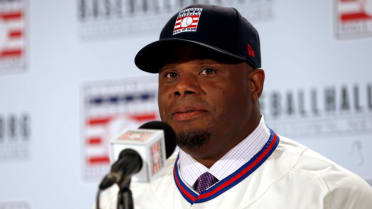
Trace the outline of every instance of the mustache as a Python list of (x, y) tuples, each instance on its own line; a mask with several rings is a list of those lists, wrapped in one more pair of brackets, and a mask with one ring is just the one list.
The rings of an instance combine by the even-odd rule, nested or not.
[(209, 108), (206, 108), (210, 106), (205, 102), (194, 99), (181, 99), (183, 100), (178, 100), (173, 103), (172, 103), (166, 108), (168, 113), (171, 114), (173, 114), (179, 112), (186, 112), (194, 110), (198, 110), (205, 111), (207, 112)]

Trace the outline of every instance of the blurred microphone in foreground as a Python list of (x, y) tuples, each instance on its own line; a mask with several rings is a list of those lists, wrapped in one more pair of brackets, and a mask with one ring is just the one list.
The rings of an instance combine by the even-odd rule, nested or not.
[(126, 130), (110, 141), (110, 147), (111, 149), (110, 156), (113, 163), (110, 172), (104, 177), (99, 186), (96, 203), (98, 209), (99, 207), (100, 192), (110, 187), (116, 183), (119, 187), (118, 208), (133, 208), (132, 196), (129, 187), (132, 176), (134, 181), (143, 182), (150, 182), (160, 174), (164, 168), (166, 159), (174, 152), (176, 145), (176, 135), (170, 126), (164, 122), (156, 121), (152, 121), (142, 125), (136, 130)]

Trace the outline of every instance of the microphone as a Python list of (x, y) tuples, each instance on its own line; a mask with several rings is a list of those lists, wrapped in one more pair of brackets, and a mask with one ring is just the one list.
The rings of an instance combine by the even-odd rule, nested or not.
[(111, 167), (110, 173), (107, 174), (101, 182), (99, 186), (99, 190), (104, 190), (111, 186), (115, 183), (124, 184), (128, 183), (132, 177), (134, 181), (143, 182), (149, 182), (158, 176), (164, 168), (166, 159), (170, 157), (174, 151), (176, 146), (176, 135), (172, 128), (166, 123), (158, 121), (152, 121), (142, 125), (136, 130), (127, 130), (123, 132), (118, 136), (114, 138), (110, 141), (111, 154), (111, 158), (114, 162)]
[(104, 190), (111, 186), (115, 183), (124, 182), (122, 183), (127, 183), (130, 179), (132, 175), (137, 173), (141, 170), (143, 163), (141, 156), (135, 150), (131, 149), (128, 148), (121, 151), (119, 155), (118, 160), (111, 166), (111, 170), (110, 171), (104, 178), (101, 182), (99, 186), (99, 190)]
[(163, 130), (164, 132), (165, 143), (166, 153), (166, 158), (168, 159), (173, 153), (175, 149), (176, 145), (176, 135), (174, 131), (171, 127), (171, 126), (164, 122), (158, 121), (150, 121), (140, 126), (139, 129), (148, 129)]

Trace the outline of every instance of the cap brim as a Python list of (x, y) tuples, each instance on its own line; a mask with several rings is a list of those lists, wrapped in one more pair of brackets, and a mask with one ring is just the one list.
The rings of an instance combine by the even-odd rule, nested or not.
[(152, 73), (158, 73), (161, 67), (168, 61), (168, 57), (173, 54), (175, 49), (183, 47), (189, 44), (202, 47), (205, 49), (211, 50), (212, 53), (217, 52), (218, 54), (225, 55), (229, 58), (235, 59), (238, 61), (245, 61), (249, 63), (253, 66), (250, 61), (243, 57), (236, 55), (224, 50), (202, 43), (195, 41), (183, 39), (175, 38), (169, 39), (163, 39), (149, 44), (141, 49), (137, 54), (135, 58), (135, 63), (137, 67), (144, 71)]

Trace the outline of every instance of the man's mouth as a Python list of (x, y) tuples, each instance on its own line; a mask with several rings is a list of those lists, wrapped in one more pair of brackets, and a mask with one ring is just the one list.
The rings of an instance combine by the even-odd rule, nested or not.
[(203, 116), (208, 111), (201, 109), (189, 109), (187, 110), (183, 110), (177, 111), (172, 114), (174, 120), (179, 121), (183, 121), (190, 120)]

